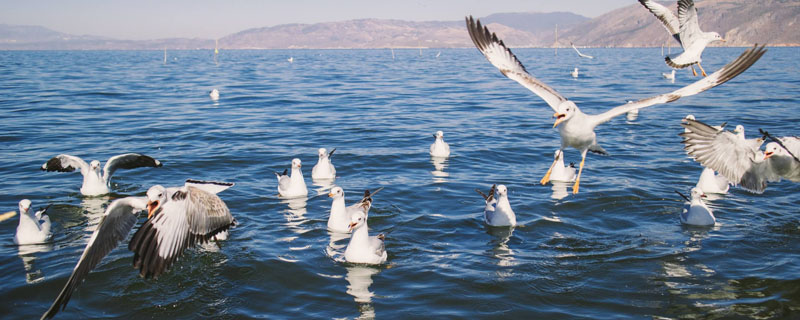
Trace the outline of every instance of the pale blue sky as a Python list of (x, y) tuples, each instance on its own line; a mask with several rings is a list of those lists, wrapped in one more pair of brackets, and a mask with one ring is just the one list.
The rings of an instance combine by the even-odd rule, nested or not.
[(459, 20), (470, 14), (479, 17), (502, 12), (541, 12), (568, 11), (590, 17), (595, 17), (611, 10), (635, 3), (634, 0), (430, 0), (338, 0), (286, 0), (282, 1), (266, 0), (159, 0), (142, 0), (136, 1), (114, 0), (1, 0), (0, 23), (19, 25), (41, 25), (64, 33), (97, 35), (121, 39), (151, 39), (173, 37), (217, 38), (249, 28), (271, 26), (289, 23), (311, 23), (337, 21), (361, 18), (399, 19), (417, 21), (444, 20)]

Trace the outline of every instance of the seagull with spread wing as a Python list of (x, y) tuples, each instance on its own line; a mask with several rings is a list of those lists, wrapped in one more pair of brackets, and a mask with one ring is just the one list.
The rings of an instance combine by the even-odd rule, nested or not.
[(683, 52), (673, 57), (667, 56), (665, 59), (667, 65), (674, 68), (682, 69), (690, 66), (694, 76), (698, 76), (693, 66), (695, 63), (700, 69), (703, 76), (708, 76), (700, 64), (702, 53), (708, 44), (715, 41), (726, 41), (716, 32), (704, 32), (700, 30), (698, 20), (697, 12), (693, 0), (678, 0), (678, 16), (676, 17), (669, 9), (653, 0), (639, 0), (639, 2), (661, 21), (666, 29), (679, 43), (683, 49)]
[(80, 190), (83, 195), (90, 196), (102, 195), (110, 193), (110, 177), (119, 169), (131, 169), (143, 167), (162, 167), (161, 162), (149, 156), (137, 153), (128, 153), (111, 157), (107, 160), (102, 173), (100, 171), (100, 162), (96, 160), (91, 161), (88, 165), (83, 159), (75, 156), (64, 154), (60, 154), (52, 158), (42, 165), (41, 170), (47, 171), (70, 172), (74, 171), (78, 168), (83, 176), (83, 183)]
[(777, 138), (765, 145), (765, 151), (760, 150), (761, 141), (757, 139), (745, 139), (743, 131), (720, 131), (700, 121), (685, 119), (681, 125), (687, 130), (679, 135), (683, 137), (684, 148), (691, 157), (706, 167), (716, 170), (727, 178), (731, 183), (740, 185), (747, 190), (757, 193), (762, 193), (767, 186), (767, 182), (776, 182), (784, 178), (794, 182), (800, 182), (800, 137), (794, 137), (790, 136)]
[[(562, 150), (568, 147), (572, 147), (580, 151), (582, 155), (578, 173), (573, 188), (573, 193), (578, 193), (580, 180), (587, 152), (592, 151), (597, 153), (606, 154), (605, 150), (597, 144), (596, 135), (594, 131), (595, 127), (606, 122), (619, 115), (625, 114), (630, 111), (658, 104), (671, 102), (683, 97), (697, 94), (726, 82), (745, 71), (763, 55), (766, 49), (756, 46), (747, 50), (735, 60), (707, 77), (672, 92), (643, 99), (622, 105), (600, 114), (594, 115), (585, 114), (572, 102), (544, 83), (530, 75), (525, 68), (517, 58), (496, 35), (469, 15), (466, 19), (467, 28), (472, 40), (481, 53), (508, 78), (516, 81), (544, 100), (554, 111), (555, 122), (553, 128), (561, 125), (559, 129)], [(543, 185), (549, 182), (551, 171), (549, 170), (540, 181)]]
[(228, 229), (236, 223), (226, 204), (215, 194), (230, 187), (233, 183), (187, 180), (185, 186), (168, 188), (158, 185), (151, 187), (147, 192), (147, 197), (128, 197), (116, 200), (109, 204), (101, 221), (93, 234), (65, 286), (42, 319), (49, 319), (65, 308), (73, 292), (95, 266), (126, 238), (138, 220), (137, 212), (148, 210), (148, 218), (137, 231), (129, 242), (129, 250), (134, 252), (134, 266), (144, 278), (157, 277), (168, 269), (186, 249), (213, 239), (219, 234)]

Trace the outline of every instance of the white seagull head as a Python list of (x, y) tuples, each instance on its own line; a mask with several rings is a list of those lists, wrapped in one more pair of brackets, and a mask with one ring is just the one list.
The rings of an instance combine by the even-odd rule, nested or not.
[(497, 185), (495, 193), (499, 196), (498, 197), (506, 196), (507, 194), (507, 189), (505, 185), (499, 184), (501, 185)]
[(554, 128), (564, 121), (567, 121), (573, 117), (578, 110), (578, 107), (571, 101), (567, 100), (558, 105), (557, 111), (556, 111), (553, 116), (556, 119), (553, 126)]
[(774, 142), (769, 142), (765, 147), (764, 156), (763, 160), (765, 160), (774, 156), (789, 156), (785, 149), (781, 147), (778, 143)]
[(337, 187), (332, 188), (328, 195), (330, 197), (335, 199), (340, 198), (344, 196), (344, 192), (342, 188), (337, 186)]
[(443, 131), (439, 130), (441, 131), (437, 131), (434, 135), (435, 138), (438, 139), (442, 139), (443, 137)]
[(562, 152), (563, 153), (561, 149), (557, 149), (554, 154), (554, 159), (558, 159), (562, 156)]
[(19, 203), (19, 208), (20, 214), (25, 214), (27, 213), (31, 206), (31, 201), (28, 199), (22, 199)]
[(160, 185), (155, 185), (150, 188), (147, 192), (147, 201), (148, 219), (149, 219), (156, 214), (158, 214), (167, 200), (167, 195), (166, 188)]
[(351, 222), (349, 225), (349, 229), (351, 232), (354, 230), (359, 228), (365, 224), (366, 220), (366, 216), (363, 212), (359, 211), (357, 211), (352, 214), (351, 218)]
[(704, 36), (708, 41), (709, 43), (717, 41), (720, 41), (725, 42), (725, 41), (718, 32), (706, 32), (705, 31)]
[(90, 166), (93, 171), (99, 171), (100, 169), (100, 162), (98, 160), (94, 160), (90, 162)]
[(292, 161), (292, 168), (301, 168), (301, 160), (297, 158), (294, 158)]
[(695, 187), (691, 189), (691, 198), (694, 202), (694, 200), (698, 200), (701, 198), (706, 197), (706, 196), (699, 188)]
[(319, 147), (318, 152), (319, 159), (323, 159), (327, 157), (327, 150), (324, 148), (320, 148)]

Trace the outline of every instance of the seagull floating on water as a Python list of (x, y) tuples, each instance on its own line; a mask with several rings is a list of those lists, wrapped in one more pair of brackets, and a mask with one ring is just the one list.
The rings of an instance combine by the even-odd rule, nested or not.
[(278, 191), (280, 196), (286, 198), (294, 198), (307, 196), (308, 192), (301, 169), (301, 160), (297, 158), (292, 160), (291, 170), (291, 176), (287, 174), (287, 169), (281, 174), (275, 171), (278, 181)]
[(293, 63), (294, 59), (293, 57), (289, 57), (287, 60), (290, 64)]
[(329, 217), (327, 225), (330, 230), (341, 233), (348, 233), (352, 231), (349, 227), (349, 225), (352, 221), (352, 216), (354, 212), (363, 212), (366, 216), (371, 206), (372, 198), (371, 198), (374, 194), (383, 189), (382, 187), (371, 193), (369, 190), (365, 190), (363, 198), (355, 204), (348, 206), (345, 203), (345, 195), (343, 189), (337, 186), (332, 188), (329, 194), (329, 197), (333, 198)]
[(336, 170), (330, 159), (336, 150), (335, 148), (329, 152), (324, 148), (318, 148), (318, 156), (319, 156), (317, 164), (312, 168), (312, 180), (327, 179), (336, 179)]
[(211, 90), (209, 94), (210, 98), (214, 101), (218, 100), (220, 96), (218, 89), (214, 88), (216, 89)]
[(690, 66), (694, 76), (698, 76), (693, 66), (695, 63), (700, 69), (704, 77), (706, 73), (700, 64), (702, 53), (708, 44), (715, 41), (726, 41), (716, 32), (704, 32), (700, 30), (696, 8), (693, 0), (678, 0), (678, 16), (676, 17), (669, 9), (653, 0), (639, 0), (639, 2), (661, 21), (667, 30), (679, 43), (683, 49), (683, 52), (673, 57), (667, 56), (665, 59), (667, 65), (674, 68), (682, 69)]
[(697, 187), (691, 189), (691, 199), (686, 200), (690, 202), (688, 206), (684, 208), (680, 216), (680, 220), (682, 224), (698, 226), (713, 226), (716, 220), (712, 212), (702, 200), (702, 198), (707, 196)]
[(675, 78), (676, 69), (672, 69), (670, 73), (662, 73), (662, 77), (665, 79), (670, 80), (674, 82)]
[(110, 193), (110, 179), (116, 170), (121, 169), (131, 169), (143, 167), (162, 167), (161, 162), (149, 156), (137, 153), (128, 153), (115, 156), (108, 159), (103, 169), (102, 176), (100, 172), (100, 162), (94, 159), (89, 165), (79, 157), (63, 154), (58, 155), (52, 158), (42, 165), (41, 170), (49, 171), (70, 172), (79, 169), (83, 177), (83, 183), (80, 191), (83, 195), (92, 196), (101, 195)]
[(14, 239), (15, 244), (20, 245), (41, 244), (49, 241), (52, 235), (51, 232), (51, 222), (46, 212), (49, 206), (37, 211), (34, 213), (31, 212), (31, 201), (27, 199), (24, 199), (19, 202), (19, 212), (20, 218)]
[(92, 269), (128, 235), (138, 220), (137, 212), (148, 210), (148, 218), (131, 238), (128, 248), (134, 252), (133, 265), (144, 278), (157, 277), (167, 270), (186, 249), (213, 239), (218, 234), (228, 229), (236, 223), (227, 206), (216, 194), (221, 191), (231, 187), (233, 183), (187, 180), (185, 186), (167, 188), (157, 185), (150, 188), (144, 197), (128, 197), (115, 200), (108, 206), (100, 223), (92, 235), (65, 286), (42, 319), (52, 318), (56, 313), (65, 308), (72, 294)]
[[(540, 97), (555, 111), (554, 116), (556, 120), (553, 127), (563, 124), (559, 129), (562, 150), (568, 147), (572, 147), (581, 151), (582, 158), (573, 188), (573, 193), (578, 193), (581, 173), (583, 168), (587, 152), (591, 151), (603, 154), (607, 154), (604, 149), (597, 144), (594, 128), (599, 125), (629, 111), (663, 103), (672, 102), (682, 97), (694, 95), (726, 82), (743, 72), (759, 59), (766, 50), (762, 47), (755, 46), (747, 50), (735, 60), (708, 77), (672, 92), (643, 99), (616, 107), (604, 113), (596, 115), (583, 114), (575, 103), (560, 95), (557, 91), (530, 75), (514, 54), (492, 33), (477, 20), (477, 24), (471, 16), (466, 18), (467, 29), (474, 43), (484, 56), (507, 77), (516, 81)], [(544, 184), (548, 183), (551, 172), (548, 171), (540, 182)]]
[(368, 212), (371, 206), (372, 200), (368, 193), (365, 191), (365, 197), (361, 202), (361, 209), (353, 211), (350, 218), (349, 231), (352, 232), (351, 237), (344, 254), (346, 261), (352, 263), (375, 264), (383, 264), (387, 259), (387, 254), (384, 243), (385, 238), (383, 234), (372, 236), (369, 235), (367, 222)]
[(550, 177), (550, 181), (563, 182), (574, 182), (576, 178), (576, 169), (573, 162), (566, 166), (565, 167), (563, 156), (563, 152), (561, 149), (557, 149), (554, 154), (554, 161), (551, 166), (549, 170), (551, 172)]
[(747, 190), (757, 193), (762, 193), (767, 186), (767, 182), (776, 182), (784, 178), (794, 182), (800, 182), (800, 159), (796, 156), (800, 154), (800, 137), (782, 137), (766, 144), (765, 151), (761, 152), (759, 141), (752, 139), (744, 139), (743, 133), (739, 134), (727, 131), (720, 131), (700, 121), (685, 120), (681, 125), (689, 131), (680, 134), (683, 138), (684, 148), (691, 157), (705, 166), (718, 171), (735, 185), (740, 185)]
[(484, 195), (483, 193), (476, 189), (484, 197), (486, 204), (484, 211), (484, 222), (491, 226), (516, 226), (516, 219), (515, 214), (509, 203), (506, 186), (501, 184), (502, 185), (493, 185), (488, 195)]
[(579, 74), (579, 68), (577, 67), (576, 66), (572, 72), (571, 71), (571, 76), (574, 78), (578, 78)]
[(434, 143), (430, 147), (430, 155), (434, 157), (442, 157), (444, 158), (449, 157), (450, 153), (449, 143), (448, 145), (443, 139), (443, 131), (437, 131), (434, 135), (435, 139)]

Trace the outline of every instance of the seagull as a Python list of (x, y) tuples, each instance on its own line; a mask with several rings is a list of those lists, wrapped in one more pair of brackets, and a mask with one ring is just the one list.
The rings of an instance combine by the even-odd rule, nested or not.
[(576, 66), (572, 72), (571, 71), (571, 76), (574, 78), (578, 78), (579, 74), (579, 68), (577, 67)]
[(506, 186), (501, 184), (490, 190), (490, 196), (493, 190), (496, 197), (496, 203), (491, 204), (492, 210), (490, 210), (490, 203), (492, 199), (486, 197), (487, 203), (484, 213), (484, 222), (491, 226), (516, 226), (516, 218), (514, 212), (509, 203)]
[[(643, 99), (616, 107), (604, 113), (596, 115), (585, 114), (572, 102), (547, 85), (530, 75), (517, 58), (496, 35), (470, 17), (466, 18), (467, 29), (474, 43), (484, 56), (507, 77), (516, 81), (530, 90), (544, 100), (555, 111), (554, 116), (556, 120), (553, 127), (563, 124), (559, 129), (562, 150), (568, 147), (573, 147), (581, 152), (582, 158), (577, 176), (573, 188), (573, 193), (578, 193), (580, 179), (587, 152), (591, 151), (606, 154), (605, 150), (596, 143), (595, 127), (631, 110), (638, 109), (658, 104), (672, 102), (682, 97), (694, 95), (724, 83), (746, 70), (761, 57), (766, 50), (762, 47), (755, 46), (745, 51), (741, 56), (708, 77), (672, 92)], [(545, 185), (549, 180), (550, 172), (548, 171), (540, 182)]]
[(312, 180), (329, 179), (335, 179), (336, 175), (336, 170), (330, 159), (334, 153), (336, 149), (334, 148), (329, 152), (324, 148), (318, 148), (318, 156), (319, 156), (317, 164), (312, 168)]
[(147, 192), (147, 197), (128, 197), (115, 200), (108, 206), (98, 227), (92, 235), (65, 286), (42, 319), (52, 318), (56, 313), (65, 308), (72, 294), (92, 269), (128, 235), (138, 220), (137, 212), (148, 210), (148, 218), (131, 238), (128, 247), (134, 254), (133, 266), (139, 270), (139, 274), (146, 278), (152, 277), (156, 278), (168, 269), (171, 265), (186, 249), (213, 239), (219, 233), (233, 226), (236, 222), (225, 203), (215, 194), (230, 187), (233, 183), (190, 180), (181, 187), (166, 188), (160, 185), (153, 186)]
[(375, 264), (383, 264), (387, 259), (387, 254), (384, 243), (385, 236), (382, 234), (375, 236), (369, 236), (367, 221), (368, 212), (371, 205), (372, 200), (366, 191), (365, 196), (366, 201), (363, 200), (362, 210), (354, 210), (350, 219), (349, 228), (349, 232), (352, 232), (351, 237), (344, 254), (346, 261), (352, 263)]
[(31, 213), (31, 201), (28, 199), (24, 199), (19, 202), (19, 208), (20, 218), (14, 239), (15, 244), (20, 245), (41, 244), (49, 241), (52, 235), (51, 232), (51, 223), (49, 217), (46, 213), (49, 206), (35, 212), (36, 213)]
[(289, 57), (287, 60), (290, 64), (293, 63), (294, 59), (293, 57)]
[(696, 188), (700, 189), (704, 194), (712, 193), (717, 194), (726, 194), (729, 189), (729, 184), (728, 179), (724, 176), (720, 174), (715, 174), (715, 170), (708, 168), (704, 168), (696, 185)]
[(143, 167), (162, 167), (161, 162), (149, 156), (137, 153), (128, 153), (115, 156), (108, 159), (103, 169), (102, 176), (100, 172), (100, 162), (96, 160), (91, 161), (89, 165), (79, 157), (64, 154), (60, 154), (52, 158), (42, 165), (41, 170), (49, 171), (70, 172), (79, 169), (83, 177), (83, 184), (80, 191), (83, 195), (90, 196), (96, 196), (110, 193), (110, 179), (116, 170), (121, 169), (131, 169)]
[(764, 152), (760, 150), (760, 144), (752, 139), (743, 139), (743, 135), (727, 131), (719, 131), (700, 121), (686, 120), (681, 125), (689, 131), (680, 134), (683, 138), (684, 148), (691, 157), (705, 166), (718, 171), (735, 185), (740, 185), (747, 190), (756, 193), (762, 193), (767, 186), (767, 182), (776, 182), (784, 178), (794, 182), (800, 182), (800, 161), (797, 157), (800, 153), (800, 137), (782, 137), (766, 144)]
[(211, 90), (209, 94), (210, 97), (213, 101), (217, 101), (219, 98), (220, 97), (218, 89), (214, 88), (216, 89)]
[(662, 73), (662, 77), (665, 79), (670, 80), (674, 82), (675, 78), (675, 76), (676, 70), (672, 68), (671, 73)]
[(430, 155), (434, 157), (440, 157), (444, 158), (449, 157), (450, 153), (450, 149), (448, 144), (443, 140), (443, 131), (437, 131), (434, 135), (435, 139), (434, 143), (430, 147)]
[(291, 176), (288, 175), (286, 170), (281, 174), (275, 171), (278, 181), (278, 191), (280, 196), (286, 198), (294, 198), (307, 196), (308, 192), (301, 169), (301, 160), (295, 157), (292, 161), (292, 167)]
[(709, 43), (716, 41), (726, 41), (716, 32), (702, 32), (699, 27), (697, 12), (693, 0), (678, 0), (678, 16), (673, 15), (671, 11), (664, 6), (659, 4), (653, 0), (639, 0), (639, 2), (661, 21), (667, 30), (679, 43), (683, 49), (683, 52), (673, 57), (668, 56), (665, 58), (666, 64), (673, 68), (683, 69), (690, 66), (694, 76), (698, 76), (693, 66), (696, 63), (705, 78), (706, 73), (700, 64), (701, 60), (701, 54)]
[(565, 166), (563, 158), (563, 152), (561, 149), (557, 149), (554, 154), (554, 161), (551, 166), (549, 170), (551, 172), (550, 177), (550, 181), (565, 182), (574, 182), (576, 178), (576, 169), (573, 162), (566, 166)]
[(345, 197), (343, 189), (341, 187), (335, 186), (328, 194), (333, 200), (327, 225), (330, 230), (341, 233), (347, 233), (352, 232), (348, 225), (352, 222), (351, 218), (354, 212), (364, 212), (366, 216), (371, 206), (372, 200), (372, 196), (379, 191), (383, 189), (382, 187), (371, 193), (369, 190), (365, 190), (363, 198), (358, 202), (352, 205), (345, 207)]
[(684, 208), (680, 216), (680, 220), (682, 224), (698, 226), (713, 226), (715, 223), (715, 218), (710, 208), (700, 199), (707, 196), (697, 187), (691, 189), (691, 199), (686, 198), (690, 203), (688, 207)]
[(576, 48), (572, 42), (570, 43), (572, 47), (575, 50), (579, 56), (584, 58), (593, 59), (593, 56), (588, 55), (584, 54), (583, 54)]

